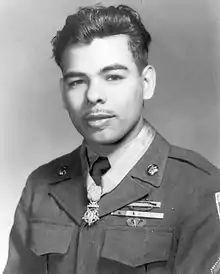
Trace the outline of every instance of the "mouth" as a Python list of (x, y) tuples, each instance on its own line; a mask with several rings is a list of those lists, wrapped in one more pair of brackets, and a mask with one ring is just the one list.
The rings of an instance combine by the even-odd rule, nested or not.
[(115, 116), (110, 114), (100, 113), (92, 113), (85, 116), (86, 123), (91, 127), (94, 128), (102, 128), (108, 126), (111, 121)]

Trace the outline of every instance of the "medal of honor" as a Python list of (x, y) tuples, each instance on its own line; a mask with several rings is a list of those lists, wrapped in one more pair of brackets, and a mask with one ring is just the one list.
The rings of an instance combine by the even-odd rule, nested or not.
[(91, 202), (87, 205), (87, 209), (82, 219), (87, 223), (88, 223), (89, 226), (93, 224), (97, 221), (99, 220), (99, 206), (97, 202), (89, 201)]
[(88, 223), (89, 226), (93, 224), (97, 221), (99, 220), (99, 206), (98, 201), (100, 200), (101, 196), (101, 187), (94, 184), (92, 184), (87, 188), (88, 194), (88, 198), (90, 202), (87, 206), (87, 209), (82, 219), (87, 223)]

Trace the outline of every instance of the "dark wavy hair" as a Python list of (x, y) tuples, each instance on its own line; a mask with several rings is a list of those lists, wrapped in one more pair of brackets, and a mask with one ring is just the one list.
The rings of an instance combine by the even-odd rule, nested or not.
[(81, 7), (76, 13), (68, 16), (62, 30), (58, 31), (56, 35), (51, 41), (53, 48), (53, 56), (58, 66), (62, 69), (61, 61), (63, 52), (67, 47), (78, 43), (89, 44), (96, 38), (101, 38), (115, 35), (124, 34), (129, 36), (129, 49), (130, 49), (138, 69), (142, 70), (148, 64), (148, 50), (151, 40), (151, 36), (144, 26), (138, 13), (128, 6), (124, 5), (113, 6), (105, 7), (100, 5)]

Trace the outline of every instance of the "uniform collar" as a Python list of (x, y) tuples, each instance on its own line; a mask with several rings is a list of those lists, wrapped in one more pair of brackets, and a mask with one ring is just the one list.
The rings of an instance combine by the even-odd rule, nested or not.
[[(102, 197), (100, 201), (100, 216), (103, 216), (123, 207), (128, 204), (138, 200), (149, 195), (154, 189), (160, 187), (162, 180), (167, 160), (169, 154), (170, 146), (168, 142), (158, 133), (156, 133), (155, 137), (148, 150), (147, 151), (133, 168), (113, 191)], [(153, 167), (158, 169), (150, 169)]]
[(166, 164), (170, 149), (170, 146), (168, 142), (157, 132), (153, 141), (147, 151), (131, 171), (131, 177), (136, 178), (151, 185), (155, 187), (159, 187), (161, 184)]
[(82, 221), (82, 216), (86, 209), (86, 205), (88, 204), (87, 194), (85, 186), (85, 179), (83, 175), (83, 168), (80, 155), (81, 151), (81, 146), (80, 146), (66, 157), (59, 159), (53, 165), (53, 169), (48, 179), (49, 185), (49, 189), (48, 193), (52, 196), (63, 209), (66, 213), (72, 217), (79, 226)]

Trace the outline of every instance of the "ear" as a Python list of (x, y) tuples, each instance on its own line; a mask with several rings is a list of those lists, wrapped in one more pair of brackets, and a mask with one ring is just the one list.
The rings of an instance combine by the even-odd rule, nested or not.
[(149, 65), (145, 67), (142, 72), (143, 86), (143, 99), (146, 100), (151, 99), (153, 95), (155, 90), (156, 82), (156, 73), (154, 67), (150, 65)]
[(61, 78), (59, 83), (61, 95), (62, 96), (63, 106), (65, 110), (66, 108), (66, 101), (64, 96), (65, 90), (65, 85), (64, 80), (65, 79)]

